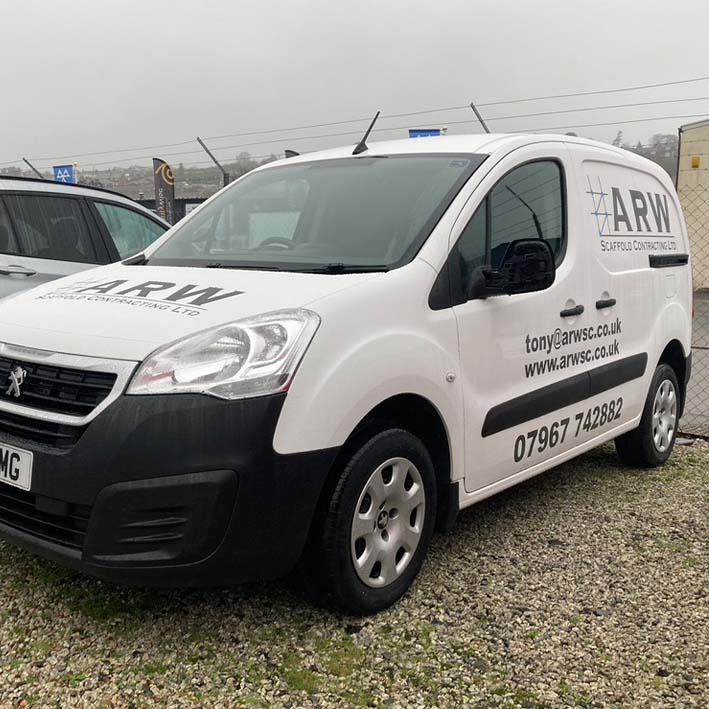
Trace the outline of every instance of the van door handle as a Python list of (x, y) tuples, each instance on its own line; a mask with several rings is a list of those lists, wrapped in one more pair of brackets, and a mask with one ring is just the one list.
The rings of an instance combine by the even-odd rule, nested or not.
[(615, 298), (609, 298), (607, 299), (601, 299), (596, 301), (596, 309), (600, 310), (603, 309), (615, 306), (617, 302)]
[(12, 265), (7, 266), (0, 266), (0, 275), (13, 276), (13, 275), (22, 276), (28, 277), (36, 275), (36, 271), (20, 266)]
[(563, 318), (576, 316), (581, 315), (584, 311), (584, 305), (578, 305), (574, 307), (560, 311), (560, 316)]

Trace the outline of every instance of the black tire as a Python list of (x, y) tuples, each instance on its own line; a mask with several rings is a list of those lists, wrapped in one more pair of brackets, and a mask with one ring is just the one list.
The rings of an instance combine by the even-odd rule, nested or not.
[[(341, 472), (330, 497), (320, 508), (321, 521), (313, 529), (303, 569), (307, 589), (319, 599), (352, 615), (365, 615), (379, 612), (392, 605), (406, 593), (420, 569), (425, 558), (434, 528), (436, 512), (436, 483), (433, 465), (427, 449), (417, 437), (402, 429), (390, 428), (377, 433), (357, 446), (353, 453), (341, 465)], [(390, 582), (375, 589), (362, 581), (355, 568), (354, 546), (362, 540), (354, 541), (353, 530), (355, 511), (365, 503), (370, 480), (379, 467), (388, 461), (398, 458), (408, 461), (415, 467), (410, 469), (419, 474), (421, 485), (416, 482), (416, 489), (422, 488), (425, 502), (422, 523), (415, 521), (414, 526), (420, 527), (417, 545), (399, 575)], [(367, 539), (376, 537), (378, 545), (386, 530), (379, 528), (380, 514), (370, 498), (370, 513), (375, 519), (371, 533), (367, 532)], [(399, 517), (399, 511), (392, 507), (391, 511), (400, 518), (388, 517), (386, 524), (391, 523), (392, 543), (404, 522), (405, 515)], [(383, 573), (381, 578), (374, 578), (372, 582), (384, 582)], [(400, 548), (395, 554), (394, 559), (399, 557)], [(400, 471), (407, 469), (403, 462)], [(399, 471), (397, 479), (402, 479)]]
[[(671, 454), (675, 443), (680, 405), (679, 399), (680, 391), (676, 374), (672, 367), (667, 364), (661, 363), (657, 368), (653, 377), (643, 411), (639, 427), (615, 439), (615, 444), (617, 452), (622, 461), (631, 467), (648, 468), (656, 467), (665, 463)], [(676, 415), (675, 424), (672, 430), (669, 443), (662, 451), (656, 443), (654, 433), (655, 428), (653, 419), (655, 399), (659, 389), (667, 380), (672, 385), (676, 403)]]

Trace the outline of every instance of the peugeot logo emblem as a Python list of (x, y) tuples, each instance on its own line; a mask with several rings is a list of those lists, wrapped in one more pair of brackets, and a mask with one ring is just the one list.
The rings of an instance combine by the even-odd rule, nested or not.
[(17, 366), (9, 373), (9, 384), (5, 394), (19, 398), (21, 394), (21, 387), (27, 374), (26, 370), (19, 366)]

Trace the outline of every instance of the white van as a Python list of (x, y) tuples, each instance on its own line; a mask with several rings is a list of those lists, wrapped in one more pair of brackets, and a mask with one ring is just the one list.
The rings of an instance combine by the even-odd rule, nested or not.
[(691, 284), (687, 236), (675, 190), (661, 167), (622, 150), (569, 136), (471, 135), (373, 144), (356, 155), (350, 147), (288, 159), (254, 171), (214, 196), (137, 257), (40, 286), (0, 305), (0, 537), (103, 578), (146, 584), (213, 584), (284, 575), (299, 562), (313, 585), (350, 613), (380, 611), (403, 595), (421, 567), (434, 527), (449, 529), (459, 510), (614, 438), (620, 457), (634, 466), (657, 466), (670, 457), (690, 372)]

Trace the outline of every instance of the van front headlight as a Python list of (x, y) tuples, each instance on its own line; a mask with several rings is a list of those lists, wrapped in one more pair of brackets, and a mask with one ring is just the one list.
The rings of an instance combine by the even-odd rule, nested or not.
[(278, 311), (237, 321), (191, 335), (155, 351), (139, 367), (126, 392), (131, 395), (179, 393), (201, 393), (225, 399), (238, 399), (286, 391), (320, 321), (316, 313), (303, 309)]

